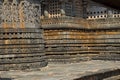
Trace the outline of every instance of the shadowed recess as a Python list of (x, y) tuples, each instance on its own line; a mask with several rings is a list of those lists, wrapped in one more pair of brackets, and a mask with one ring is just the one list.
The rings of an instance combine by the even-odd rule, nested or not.
[(11, 80), (13, 79), (7, 78), (0, 78), (0, 80)]
[(120, 5), (118, 4), (120, 4), (120, 0), (94, 0), (92, 1), (98, 2), (104, 4), (113, 8), (120, 9)]

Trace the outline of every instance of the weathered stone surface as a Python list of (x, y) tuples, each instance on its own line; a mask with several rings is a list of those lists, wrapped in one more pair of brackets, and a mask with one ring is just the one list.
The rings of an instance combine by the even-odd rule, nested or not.
[[(73, 0), (75, 1), (69, 0), (57, 0), (59, 1), (54, 0), (48, 1), (50, 0), (43, 0), (42, 5), (42, 16), (41, 20), (42, 26), (44, 29), (44, 35), (46, 55), (48, 56), (48, 61), (57, 63), (58, 62), (64, 63), (69, 62), (76, 62), (84, 60), (91, 60), (91, 57), (93, 57), (97, 55), (101, 55), (106, 54), (110, 55), (114, 54), (118, 56), (120, 56), (120, 43), (120, 35), (119, 37), (120, 31), (120, 27), (119, 29), (120, 21), (120, 12), (119, 10), (115, 10), (107, 6), (103, 5), (102, 5), (91, 0)], [(120, 58), (119, 57), (111, 56), (107, 56), (105, 57), (104, 57), (100, 60), (120, 60)], [(86, 55), (86, 57), (81, 56), (83, 55)], [(98, 58), (100, 56), (97, 56), (97, 57)], [(61, 10), (61, 14), (60, 12)]]
[(83, 76), (93, 74), (100, 72), (104, 72), (106, 71), (120, 69), (120, 63), (119, 61), (113, 62), (115, 61), (89, 61), (87, 62), (83, 62), (71, 64), (49, 64), (47, 67), (40, 70), (23, 71), (14, 71), (0, 72), (1, 77), (4, 78), (12, 78), (14, 80), (71, 80), (82, 77)]
[(0, 21), (1, 19), (0, 24), (0, 70), (4, 70), (19, 69), (26, 69), (43, 67), (47, 65), (47, 62), (45, 61), (44, 46), (43, 33), (43, 29), (41, 28), (40, 19), (39, 17), (41, 13), (40, 1), (36, 0), (32, 1), (33, 0), (1, 0), (0, 3)]

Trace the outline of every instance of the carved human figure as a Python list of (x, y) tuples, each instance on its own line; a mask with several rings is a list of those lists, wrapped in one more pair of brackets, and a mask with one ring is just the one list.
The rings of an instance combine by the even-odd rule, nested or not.
[(14, 22), (18, 22), (19, 20), (19, 9), (17, 0), (13, 0), (12, 5), (12, 10), (11, 8), (12, 14), (11, 13), (12, 18), (13, 23)]
[(11, 8), (11, 4), (13, 3), (9, 2), (9, 0), (4, 0), (2, 8), (2, 16), (1, 14), (2, 18), (2, 21), (7, 22), (11, 22), (12, 20), (11, 16), (12, 18), (11, 14), (12, 14)]

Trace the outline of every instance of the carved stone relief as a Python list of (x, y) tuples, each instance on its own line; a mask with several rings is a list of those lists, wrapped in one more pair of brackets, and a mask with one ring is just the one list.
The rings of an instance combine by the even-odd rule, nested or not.
[(25, 0), (20, 1), (16, 0), (5, 0), (3, 1), (4, 2), (0, 1), (0, 16), (1, 14), (0, 18), (1, 16), (1, 21), (6, 22), (6, 23), (9, 22), (9, 23), (12, 22), (19, 22), (30, 23), (37, 24), (35, 23), (40, 23), (40, 17), (41, 13), (40, 15), (41, 11), (40, 4), (35, 3), (31, 1), (32, 2)]

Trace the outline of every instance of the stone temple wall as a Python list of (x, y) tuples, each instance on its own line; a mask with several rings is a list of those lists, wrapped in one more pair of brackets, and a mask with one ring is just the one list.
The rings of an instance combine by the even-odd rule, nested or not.
[[(120, 28), (119, 29), (120, 22), (119, 11), (100, 4), (98, 3), (96, 3), (90, 0), (80, 0), (78, 2), (83, 5), (79, 6), (75, 6), (77, 11), (77, 12), (81, 12), (82, 9), (84, 14), (85, 15), (81, 14), (82, 17), (74, 16), (70, 13), (73, 7), (69, 6), (74, 4), (72, 1), (73, 0), (64, 0), (66, 1), (59, 0), (62, 1), (59, 5), (64, 6), (60, 9), (63, 9), (63, 12), (61, 17), (49, 17), (49, 12), (47, 13), (45, 9), (44, 19), (43, 17), (41, 20), (42, 26), (44, 29), (45, 48), (47, 57), (50, 62), (60, 62), (64, 63), (69, 62), (76, 62), (80, 61), (93, 59), (108, 60), (120, 60), (119, 56), (120, 56), (119, 52), (120, 52), (119, 48), (120, 48), (119, 42), (120, 44), (120, 38), (119, 34)], [(68, 5), (66, 6), (62, 4), (68, 3), (70, 4)], [(74, 15), (77, 15), (77, 13), (74, 13)], [(74, 8), (72, 12), (73, 14), (74, 10)], [(77, 2), (77, 0), (74, 1)], [(53, 5), (56, 6), (58, 5)], [(116, 14), (116, 18), (115, 16)]]
[(86, 10), (86, 17), (88, 20), (95, 19), (100, 19), (113, 18), (120, 18), (120, 11), (106, 6), (90, 0), (87, 1)]
[(0, 0), (0, 65), (0, 70), (20, 69), (24, 69), (37, 68), (43, 67), (47, 65), (47, 62), (45, 61), (44, 50), (43, 30), (41, 27), (40, 22), (40, 17), (39, 17), (41, 13), (40, 1), (38, 0)]

